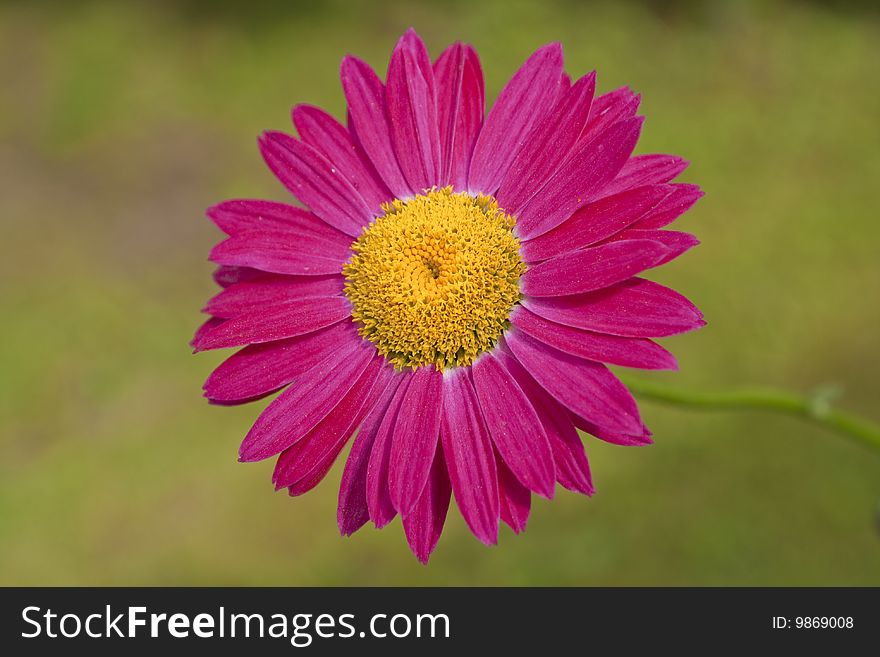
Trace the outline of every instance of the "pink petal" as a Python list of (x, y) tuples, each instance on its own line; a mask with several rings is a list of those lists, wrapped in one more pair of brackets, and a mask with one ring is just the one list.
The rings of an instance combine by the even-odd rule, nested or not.
[(288, 487), (288, 492), (289, 496), (294, 497), (300, 496), (310, 491), (323, 481), (335, 462), (345, 445), (350, 435), (343, 440), (335, 444), (322, 458), (309, 473), (304, 476)]
[(668, 259), (670, 251), (663, 243), (647, 240), (628, 240), (611, 242), (598, 246), (566, 253), (529, 268), (520, 278), (520, 287), (523, 294), (537, 297), (573, 295), (601, 289), (627, 279)]
[(375, 439), (381, 424), (387, 413), (398, 386), (405, 377), (393, 375), (389, 385), (384, 389), (366, 417), (354, 441), (344, 469), (339, 494), (337, 514), (338, 527), (343, 536), (350, 536), (369, 520), (366, 487), (368, 466)]
[(337, 297), (306, 298), (261, 308), (252, 312), (234, 317), (204, 334), (193, 346), (198, 351), (267, 342), (305, 334), (335, 323), (351, 315), (351, 303), (345, 297)]
[(497, 543), (499, 510), (498, 483), (495, 457), (489, 434), (484, 422), (475, 393), (466, 368), (458, 368), (444, 371), (443, 406), (443, 417), (441, 425), (441, 441), (455, 498), (464, 519), (475, 536), (484, 543), (491, 545)]
[(633, 227), (644, 228), (661, 228), (671, 223), (688, 210), (704, 195), (700, 188), (696, 185), (684, 184), (672, 184), (668, 186), (673, 188), (673, 192), (654, 208), (643, 216)]
[(400, 414), (407, 391), (412, 380), (412, 374), (407, 372), (404, 379), (398, 386), (393, 399), (377, 431), (369, 461), (367, 472), (366, 486), (369, 515), (377, 528), (381, 528), (391, 522), (397, 513), (391, 498), (388, 481), (394, 428)]
[(580, 416), (576, 413), (570, 413), (570, 416), (576, 427), (608, 443), (624, 446), (643, 446), (652, 444), (651, 433), (644, 424), (638, 432), (626, 433), (610, 430), (599, 426)]
[(609, 430), (630, 433), (640, 432), (643, 427), (636, 404), (628, 390), (604, 365), (572, 356), (542, 343), (515, 328), (505, 334), (505, 343), (517, 359), (537, 382), (553, 397), (570, 410)]
[(578, 328), (627, 337), (664, 337), (697, 329), (706, 324), (700, 311), (687, 299), (671, 289), (644, 279), (635, 278), (599, 291), (575, 296), (548, 298), (525, 298), (522, 304), (536, 314), (558, 323)]
[(635, 117), (640, 103), (640, 96), (634, 93), (626, 86), (597, 97), (592, 104), (588, 121), (579, 140), (580, 144), (585, 144), (618, 122)]
[(374, 215), (364, 200), (338, 169), (314, 148), (280, 132), (264, 132), (259, 141), (260, 150), (268, 166), (290, 192), (328, 224), (348, 235), (357, 237)]
[(657, 185), (643, 187), (587, 204), (578, 210), (569, 218), (548, 232), (522, 243), (521, 252), (526, 262), (536, 262), (597, 243), (610, 237), (636, 222), (669, 195), (672, 190), (670, 186)]
[(417, 503), (409, 514), (401, 517), (409, 546), (421, 563), (427, 563), (440, 538), (447, 514), (451, 495), (451, 487), (442, 448), (436, 450), (427, 482), (422, 491)]
[(331, 226), (309, 211), (291, 205), (264, 200), (236, 199), (220, 203), (207, 209), (206, 214), (222, 231), (231, 236), (258, 233), (265, 231), (278, 231), (331, 243), (339, 253), (345, 253), (352, 241), (351, 237)]
[(393, 200), (393, 196), (358, 144), (356, 144), (348, 130), (331, 116), (319, 108), (306, 105), (299, 105), (292, 111), (292, 118), (295, 126), (303, 141), (316, 149), (338, 168), (349, 182), (359, 193), (373, 214), (381, 214), (381, 204)]
[(343, 264), (351, 254), (347, 247), (340, 248), (331, 243), (305, 235), (282, 231), (263, 230), (259, 232), (240, 234), (229, 238), (218, 244), (211, 250), (209, 259), (218, 264), (249, 267), (272, 273), (295, 275), (312, 275), (337, 274), (341, 272)]
[(603, 196), (615, 194), (644, 185), (664, 183), (668, 182), (676, 177), (687, 168), (689, 162), (677, 156), (658, 154), (649, 154), (631, 157), (623, 166), (615, 178), (602, 192)]
[(507, 466), (502, 459), (498, 457), (497, 461), (499, 490), (499, 507), (501, 520), (507, 524), (517, 535), (525, 530), (530, 512), (531, 496), (529, 489), (524, 486)]
[(248, 346), (229, 357), (209, 376), (204, 385), (205, 397), (214, 402), (226, 403), (251, 401), (274, 391), (288, 384), (323, 360), (343, 342), (357, 343), (360, 339), (354, 324), (347, 321), (341, 321), (329, 327), (310, 333), (282, 340)]
[(700, 243), (694, 235), (684, 232), (664, 230), (629, 228), (615, 235), (609, 242), (649, 240), (664, 245), (668, 251), (667, 255), (658, 262), (656, 266), (665, 264), (686, 252)]
[(510, 213), (515, 214), (537, 193), (568, 157), (570, 152), (575, 145), (587, 121), (595, 87), (596, 76), (594, 72), (577, 81), (567, 94), (557, 103), (555, 108), (538, 123), (514, 159), (499, 188), (496, 198), (500, 206)]
[(314, 297), (328, 297), (343, 293), (345, 278), (340, 275), (310, 276), (289, 276), (269, 274), (264, 274), (251, 281), (232, 284), (210, 299), (203, 312), (219, 317), (227, 318), (254, 311), (268, 305), (274, 305)]
[(555, 438), (551, 440), (558, 483), (568, 490), (590, 496), (595, 492), (588, 460), (583, 444), (571, 421), (559, 418), (559, 430), (551, 435)]
[(408, 515), (418, 501), (428, 477), (439, 437), (443, 374), (432, 366), (419, 368), (413, 373), (393, 428), (388, 475), (388, 485), (393, 507), (403, 516)]
[[(351, 388), (329, 414), (301, 439), (283, 451), (277, 460), (272, 480), (277, 490), (292, 486), (291, 494), (301, 494), (321, 481), (329, 470), (339, 453), (391, 379), (393, 370), (382, 357), (376, 354)], [(295, 487), (301, 480), (307, 480)]]
[(673, 355), (659, 345), (645, 338), (628, 338), (585, 331), (553, 322), (534, 314), (524, 307), (518, 306), (511, 315), (510, 320), (513, 325), (540, 341), (562, 351), (588, 360), (644, 369), (677, 369), (677, 363)]
[(302, 438), (333, 410), (358, 379), (375, 355), (375, 349), (371, 343), (361, 341), (352, 345), (343, 343), (321, 362), (302, 374), (295, 385), (288, 387), (261, 414), (243, 441), (239, 451), (240, 461), (255, 461), (264, 459), (279, 453)]
[(472, 367), (473, 381), (484, 419), (498, 453), (520, 482), (529, 489), (547, 498), (552, 498), (554, 490), (555, 472), (550, 445), (539, 418), (528, 398), (508, 371), (490, 354), (485, 354)]
[(401, 38), (392, 54), (389, 64), (385, 97), (392, 143), (401, 169), (411, 189), (418, 192), (435, 187), (439, 181), (441, 170), (440, 140), (437, 121), (437, 110), (433, 72), (426, 48), (414, 30), (410, 29)]
[(533, 127), (552, 110), (557, 98), (562, 76), (562, 49), (558, 43), (551, 43), (541, 48), (531, 55), (504, 88), (491, 109), (477, 140), (470, 165), (468, 183), (469, 190), (473, 193), (493, 194), (498, 188), (519, 149), (525, 142)]
[(236, 283), (248, 282), (254, 280), (264, 277), (266, 274), (257, 270), (245, 267), (224, 266), (220, 266), (215, 269), (212, 275), (213, 280), (221, 287), (225, 288)]
[(478, 56), (472, 47), (457, 42), (443, 52), (433, 66), (436, 86), (438, 124), (441, 149), (441, 174), (438, 186), (452, 185), (458, 191), (467, 191), (467, 175), (474, 146), (482, 125), (484, 113), (484, 87), (482, 70)]
[(501, 349), (496, 351), (498, 359), (514, 377), (519, 385), (527, 395), (540, 418), (553, 452), (557, 481), (567, 489), (590, 496), (594, 491), (591, 479), (589, 466), (582, 442), (567, 411), (543, 389), (507, 350)]
[(393, 195), (398, 198), (410, 198), (413, 193), (402, 173), (392, 146), (391, 136), (386, 109), (385, 87), (371, 67), (361, 60), (351, 56), (345, 56), (341, 66), (341, 78), (344, 91), (349, 108), (350, 127), (358, 143), (363, 149)]
[(549, 231), (570, 216), (576, 210), (592, 200), (599, 194), (605, 195), (604, 189), (617, 173), (629, 157), (637, 142), (643, 121), (641, 117), (620, 121), (579, 148), (548, 181), (540, 191), (522, 209), (518, 215), (516, 231), (522, 239), (529, 239)]
[(558, 104), (566, 97), (572, 86), (571, 77), (563, 71), (561, 76), (557, 94), (554, 105), (554, 108), (558, 107)]
[(198, 345), (204, 340), (206, 335), (207, 335), (220, 326), (224, 324), (227, 320), (221, 317), (211, 317), (198, 327), (190, 344), (194, 349), (195, 352), (199, 351)]

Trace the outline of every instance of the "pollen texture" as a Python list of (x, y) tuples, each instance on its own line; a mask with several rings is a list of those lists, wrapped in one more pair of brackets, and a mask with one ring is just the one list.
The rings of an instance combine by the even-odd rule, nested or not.
[(352, 246), (354, 254), (342, 271), (346, 278), (345, 294), (353, 304), (352, 314), (362, 336), (373, 342), (382, 355), (400, 369), (431, 365), (444, 369), (469, 365), (479, 354), (492, 348), (507, 326), (509, 313), (520, 297), (518, 280), (526, 268), (519, 255), (519, 242), (513, 234), (514, 218), (500, 210), (493, 198), (452, 192), (451, 187), (427, 192), (406, 201), (396, 200), (382, 207), (385, 213), (368, 226)]

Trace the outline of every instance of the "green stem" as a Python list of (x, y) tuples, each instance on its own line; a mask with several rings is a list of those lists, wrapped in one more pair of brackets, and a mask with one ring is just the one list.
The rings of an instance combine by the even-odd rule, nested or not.
[(733, 410), (740, 409), (773, 411), (800, 417), (874, 448), (880, 450), (880, 426), (866, 419), (831, 407), (829, 395), (821, 392), (811, 397), (768, 388), (747, 388), (724, 391), (701, 391), (670, 387), (665, 384), (621, 377), (633, 393), (644, 399), (706, 410)]

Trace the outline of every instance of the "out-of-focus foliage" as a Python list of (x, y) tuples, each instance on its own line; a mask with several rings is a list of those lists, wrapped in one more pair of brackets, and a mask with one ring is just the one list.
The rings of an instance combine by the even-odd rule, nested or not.
[(655, 275), (691, 296), (704, 309), (710, 325), (698, 333), (666, 341), (680, 357), (681, 373), (660, 377), (694, 386), (765, 382), (804, 391), (827, 382), (843, 385), (847, 406), (876, 418), (880, 385), (880, 274), (877, 182), (880, 178), (880, 22), (868, 3), (641, 3), (519, 2), (223, 3), (191, 1), (179, 3), (8, 3), (0, 7), (0, 221), (3, 229), (0, 287), (0, 584), (880, 584), (880, 543), (874, 517), (880, 497), (879, 456), (786, 418), (757, 415), (700, 415), (644, 404), (644, 413), (657, 444), (639, 449), (588, 443), (598, 493), (590, 501), (562, 491), (554, 502), (536, 501), (527, 533), (517, 538), (505, 529), (498, 549), (477, 544), (454, 511), (430, 567), (422, 568), (408, 552), (399, 524), (341, 539), (334, 528), (339, 466), (316, 491), (298, 500), (271, 493), (271, 464), (237, 464), (237, 445), (261, 407), (213, 408), (200, 398), (200, 384), (223, 354), (190, 355), (187, 346), (200, 306), (213, 291), (206, 254), (219, 235), (201, 215), (206, 205), (233, 196), (286, 198), (256, 153), (255, 137), (263, 128), (289, 129), (288, 109), (296, 102), (320, 104), (340, 116), (344, 105), (337, 77), (340, 57), (352, 51), (383, 70), (392, 46), (405, 27), (416, 26), (435, 55), (455, 38), (472, 42), (481, 54), (491, 99), (527, 54), (546, 41), (561, 40), (571, 74), (599, 71), (600, 91), (629, 84), (642, 93), (647, 124), (639, 150), (676, 152), (694, 161), (682, 179), (702, 184), (708, 195), (680, 224), (703, 239), (702, 246)]

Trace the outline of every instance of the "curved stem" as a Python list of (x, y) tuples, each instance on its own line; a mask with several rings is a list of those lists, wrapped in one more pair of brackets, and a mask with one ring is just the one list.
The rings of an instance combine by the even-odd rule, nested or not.
[(701, 391), (670, 387), (664, 384), (625, 377), (620, 377), (633, 393), (644, 399), (707, 410), (743, 409), (766, 410), (797, 416), (825, 427), (830, 430), (880, 450), (880, 426), (871, 421), (849, 413), (831, 408), (831, 394), (828, 390), (818, 392), (812, 396), (804, 396), (780, 390), (765, 388), (746, 388), (724, 391)]

